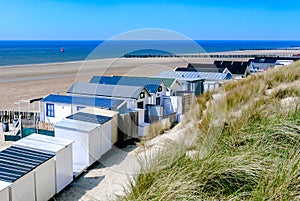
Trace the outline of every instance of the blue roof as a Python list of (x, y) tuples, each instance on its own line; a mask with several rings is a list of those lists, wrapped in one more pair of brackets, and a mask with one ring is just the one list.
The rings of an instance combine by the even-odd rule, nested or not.
[(143, 86), (138, 86), (120, 85), (100, 84), (96, 83), (76, 82), (70, 87), (70, 88), (67, 92), (67, 93), (72, 94), (76, 94), (92, 96), (116, 98), (128, 99), (138, 99), (143, 90), (148, 94), (149, 94), (148, 90)]
[(81, 121), (86, 122), (98, 124), (103, 124), (111, 120), (112, 118), (110, 117), (99, 115), (92, 114), (80, 112), (75, 114), (74, 114), (67, 117), (65, 118), (69, 119)]
[(42, 99), (42, 102), (46, 102), (61, 103), (71, 104), (87, 106), (93, 106), (101, 108), (109, 109), (113, 109), (119, 106), (125, 100), (113, 99), (105, 98), (87, 97), (73, 96), (59, 95), (51, 94), (46, 97)]
[(90, 79), (90, 83), (105, 84), (114, 85), (118, 85), (137, 86), (142, 86), (146, 88), (149, 92), (150, 93), (156, 93), (159, 87), (163, 81), (160, 79), (151, 78), (143, 77), (139, 77), (119, 76), (93, 76), (91, 80)]
[(231, 73), (220, 73), (202, 72), (198, 72), (180, 71), (163, 71), (159, 73), (158, 77), (168, 77), (180, 79), (195, 79), (212, 80), (216, 80), (220, 81), (228, 79), (231, 79), (232, 75), (229, 74)]
[(11, 183), (15, 181), (34, 169), (43, 163), (54, 157), (54, 154), (44, 153), (45, 152), (35, 151), (30, 149), (13, 146), (10, 147), (0, 152), (0, 180)]

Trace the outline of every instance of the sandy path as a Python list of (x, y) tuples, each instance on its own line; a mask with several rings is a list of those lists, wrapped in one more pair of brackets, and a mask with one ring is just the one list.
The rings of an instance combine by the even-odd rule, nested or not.
[(89, 201), (93, 200), (102, 201), (113, 200), (117, 198), (117, 194), (118, 196), (124, 195), (124, 187), (126, 187), (128, 183), (129, 179), (132, 179), (134, 175), (138, 173), (140, 169), (140, 167), (135, 150), (133, 146), (123, 149), (119, 149), (115, 147), (105, 154), (93, 168), (88, 170), (84, 173), (65, 190), (55, 197), (56, 200), (67, 201), (79, 200), (84, 201)]

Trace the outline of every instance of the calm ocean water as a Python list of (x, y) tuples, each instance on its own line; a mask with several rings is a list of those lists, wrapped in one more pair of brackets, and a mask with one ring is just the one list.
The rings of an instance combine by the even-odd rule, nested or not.
[[(0, 41), (0, 66), (47, 63), (65, 62), (72, 61), (78, 61), (88, 59), (96, 59), (105, 58), (120, 57), (126, 54), (134, 52), (140, 54), (154, 54), (168, 52), (175, 54), (204, 52), (228, 51), (244, 49), (270, 49), (283, 48), (300, 47), (300, 41), (225, 41), (217, 40), (215, 41), (107, 41), (37, 41)], [(62, 47), (64, 48), (64, 52), (60, 52)]]

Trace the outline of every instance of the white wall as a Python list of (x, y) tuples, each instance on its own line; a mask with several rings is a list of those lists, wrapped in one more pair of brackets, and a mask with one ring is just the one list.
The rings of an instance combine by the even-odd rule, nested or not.
[(140, 124), (138, 128), (138, 132), (140, 137), (146, 136), (148, 134), (149, 126), (150, 125), (152, 124), (144, 123), (142, 124)]
[(62, 120), (66, 117), (72, 114), (72, 109), (71, 105), (67, 104), (55, 103), (51, 103), (49, 104), (54, 104), (54, 117), (50, 117), (46, 116), (46, 111), (47, 111), (46, 107), (46, 103), (44, 101), (41, 105), (41, 107), (43, 107), (41, 111), (44, 111), (40, 114), (44, 117), (40, 119), (42, 120), (40, 121), (44, 120), (44, 122), (49, 123), (54, 123), (54, 124)]
[(180, 91), (181, 90), (181, 86), (178, 82), (174, 82), (170, 89), (171, 89), (171, 94), (173, 92)]
[(102, 145), (100, 144), (101, 140), (101, 136), (100, 132), (101, 128), (99, 127), (97, 127), (97, 128), (90, 132), (85, 134), (88, 138), (88, 142), (89, 150), (88, 155), (89, 153), (89, 164), (87, 165), (91, 165), (92, 164), (99, 159), (100, 159), (101, 155), (101, 147)]
[(283, 66), (289, 65), (294, 62), (292, 61), (294, 60), (277, 60), (276, 63), (276, 65), (285, 65)]
[(8, 185), (10, 184), (8, 182), (0, 181), (0, 200), (3, 201), (9, 201), (9, 190), (10, 192), (9, 187)]
[(111, 136), (112, 128), (112, 121), (109, 121), (101, 125), (100, 130), (101, 139), (99, 143), (100, 146), (101, 144), (100, 149), (101, 155), (105, 154), (108, 151), (112, 148), (112, 134)]
[(156, 94), (151, 94), (151, 95), (148, 100), (148, 104), (155, 104), (155, 102)]
[(64, 148), (56, 153), (56, 193), (58, 193), (69, 184), (73, 181), (73, 166), (72, 149), (72, 145), (69, 145)]
[(160, 98), (160, 105), (162, 105), (162, 98), (160, 97), (166, 96), (167, 92), (167, 89), (165, 85), (163, 84), (159, 85), (162, 87), (162, 91), (158, 92), (157, 90), (157, 93), (153, 95), (153, 99), (151, 104), (157, 105), (156, 104), (156, 98)]
[(171, 99), (171, 103), (173, 108), (176, 112), (178, 114), (182, 114), (182, 97), (180, 96), (171, 96), (170, 99)]
[(109, 110), (102, 109), (96, 108), (86, 107), (88, 108), (83, 109), (82, 112), (92, 114), (105, 116), (110, 117), (112, 118), (110, 123), (111, 127), (111, 132), (110, 130), (111, 138), (111, 143), (113, 144), (117, 142), (118, 138), (118, 112)]
[[(73, 168), (77, 166), (87, 167), (89, 165), (89, 161), (88, 148), (89, 150), (88, 143), (88, 135), (79, 131), (68, 129), (67, 128), (55, 127), (55, 136), (61, 138), (65, 139), (69, 139), (74, 140), (73, 147), (72, 158), (73, 156)], [(75, 168), (74, 171), (76, 171)]]
[(181, 84), (180, 89), (181, 91), (185, 91), (189, 90), (190, 86), (188, 85), (190, 84), (185, 81), (180, 81)]
[(11, 201), (34, 201), (35, 199), (35, 190), (34, 177), (34, 173), (35, 172), (31, 171), (17, 180), (12, 184), (10, 188), (11, 190)]
[(72, 149), (72, 143), (64, 140), (59, 139), (56, 137), (52, 137), (34, 134), (33, 134), (14, 143), (14, 146), (23, 147), (48, 153), (55, 154), (54, 160), (55, 162), (55, 172), (56, 182), (55, 180), (56, 185), (55, 192), (57, 193), (61, 191), (65, 187), (73, 181), (73, 172)]
[[(144, 107), (145, 109), (145, 105), (148, 104), (149, 104), (149, 98), (151, 96), (147, 93), (145, 89), (143, 89), (143, 92), (145, 92), (145, 97), (144, 98), (140, 98), (140, 97), (139, 95), (138, 99), (134, 101), (135, 103), (134, 104), (134, 108), (137, 108), (137, 103), (141, 101), (145, 102), (144, 103)], [(133, 108), (128, 108), (131, 109)]]
[[(81, 131), (73, 129), (64, 128), (56, 126), (55, 129), (55, 136), (61, 138), (74, 140), (73, 149), (73, 166), (75, 173), (81, 167), (81, 171), (92, 164), (96, 161), (100, 159), (101, 156), (109, 150), (112, 146), (112, 119), (104, 124), (98, 126), (95, 123), (95, 129), (88, 131)], [(117, 127), (115, 131), (117, 135)]]
[(55, 179), (55, 163), (54, 158), (52, 158), (50, 159), (39, 166), (34, 170), (35, 178), (35, 184), (36, 200), (48, 200), (55, 195), (56, 191), (55, 189), (56, 184)]
[(77, 107), (82, 105), (65, 104), (61, 103), (53, 103), (49, 102), (50, 104), (54, 104), (54, 117), (47, 117), (46, 114), (46, 103), (44, 102), (42, 102), (41, 107), (41, 111), (40, 115), (41, 119), (42, 122), (53, 123), (55, 124), (56, 123), (62, 120), (66, 117), (76, 113), (80, 111)]
[(135, 102), (132, 98), (131, 100), (128, 100), (127, 103), (127, 109), (131, 109), (137, 107), (135, 106)]
[(111, 125), (112, 129), (111, 127), (112, 144), (115, 144), (118, 140), (118, 116), (117, 114), (113, 116), (111, 121)]

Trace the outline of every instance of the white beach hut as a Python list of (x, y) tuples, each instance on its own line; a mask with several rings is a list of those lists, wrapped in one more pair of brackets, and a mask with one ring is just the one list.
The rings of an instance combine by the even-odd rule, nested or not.
[(0, 152), (0, 180), (11, 184), (9, 188), (10, 188), (10, 201), (17, 201), (48, 200), (55, 195), (55, 178), (54, 159), (54, 155), (19, 147), (12, 146)]
[(0, 200), (3, 201), (9, 201), (10, 199), (9, 200), (10, 196), (8, 195), (10, 195), (10, 191), (9, 188), (11, 184), (11, 183), (6, 182), (2, 181), (0, 181)]
[[(114, 144), (117, 142), (118, 138), (118, 116), (119, 112), (114, 111), (110, 110), (96, 108), (88, 107), (83, 109), (82, 108), (81, 112), (91, 114), (99, 115), (107, 117), (111, 117), (112, 118), (111, 121), (107, 122), (106, 126), (111, 127), (111, 143)], [(108, 133), (109, 132), (105, 133), (108, 134)], [(112, 125), (107, 125), (110, 124)]]
[(66, 118), (64, 121), (58, 122), (55, 126), (55, 136), (61, 138), (74, 140), (73, 151), (73, 170), (75, 176), (79, 175), (82, 171), (99, 159), (105, 153), (112, 147), (112, 130), (111, 125), (112, 117), (97, 115), (80, 112)]
[(55, 159), (56, 191), (54, 192), (58, 193), (73, 181), (73, 166), (72, 149), (72, 145), (73, 141), (71, 140), (64, 139), (36, 134), (31, 135), (16, 142), (14, 145), (20, 147), (24, 147), (40, 151), (47, 153), (55, 154), (54, 161)]

